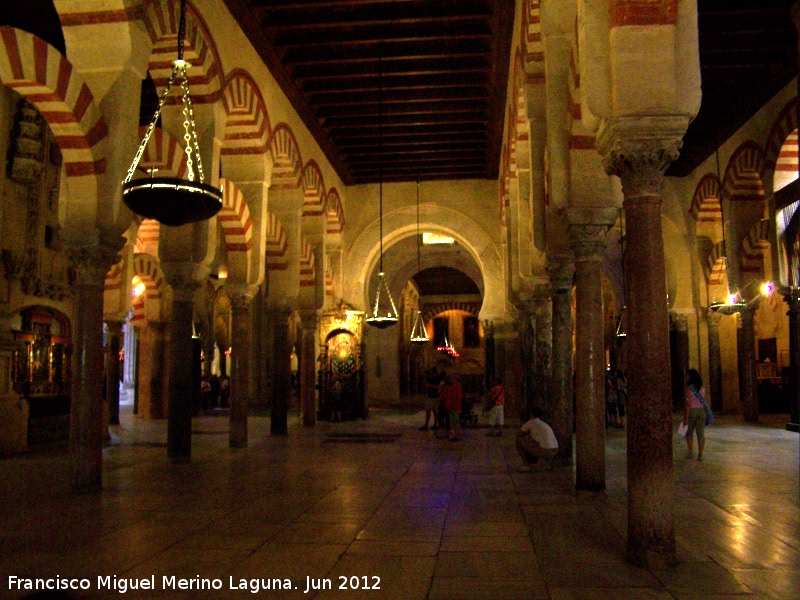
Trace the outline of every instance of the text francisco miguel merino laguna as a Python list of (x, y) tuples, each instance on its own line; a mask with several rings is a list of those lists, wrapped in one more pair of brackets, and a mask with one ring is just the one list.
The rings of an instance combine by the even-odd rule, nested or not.
[(380, 578), (376, 576), (338, 576), (338, 581), (328, 578), (313, 578), (306, 576), (305, 581), (295, 582), (287, 578), (262, 578), (240, 579), (229, 576), (226, 588), (222, 578), (202, 578), (198, 575), (192, 578), (181, 578), (174, 576), (161, 576), (161, 588), (156, 587), (158, 580), (155, 575), (143, 578), (125, 578), (114, 575), (98, 576), (94, 588), (92, 586), (93, 579), (85, 578), (66, 578), (59, 575), (49, 578), (25, 578), (12, 575), (8, 577), (8, 589), (29, 591), (42, 590), (58, 591), (83, 590), (112, 590), (122, 593), (137, 590), (170, 590), (174, 591), (193, 590), (241, 590), (257, 593), (261, 591), (303, 589), (305, 594), (315, 590), (333, 589), (334, 584), (340, 589), (380, 590)]

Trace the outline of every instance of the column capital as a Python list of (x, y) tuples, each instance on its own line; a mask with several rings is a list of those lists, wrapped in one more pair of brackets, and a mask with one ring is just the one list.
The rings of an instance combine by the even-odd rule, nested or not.
[(678, 158), (683, 136), (689, 126), (689, 117), (684, 115), (662, 116), (614, 118), (602, 120), (597, 137), (597, 145), (607, 174), (620, 176), (626, 201), (645, 196), (660, 196), (663, 186), (664, 173), (672, 162)]
[(318, 321), (318, 314), (316, 310), (300, 310), (298, 312), (301, 322), (301, 328), (304, 330), (310, 330), (312, 331), (316, 329)]
[(119, 253), (125, 243), (124, 238), (120, 237), (116, 240), (110, 240), (93, 244), (83, 244), (79, 242), (65, 243), (65, 252), (74, 270), (77, 284), (103, 286), (105, 278), (110, 268), (120, 260)]
[(173, 300), (181, 302), (188, 302), (194, 300), (194, 293), (199, 286), (201, 281), (203, 281), (208, 277), (210, 270), (208, 266), (190, 261), (176, 262), (165, 261), (160, 264), (164, 272), (166, 281), (172, 287), (173, 293)]
[(567, 223), (567, 228), (576, 262), (593, 261), (601, 261), (605, 250), (605, 236), (616, 220), (619, 213), (618, 208), (607, 206), (596, 207), (586, 206), (564, 208), (564, 213)]
[(574, 277), (574, 259), (571, 257), (548, 257), (546, 269), (549, 274), (551, 283), (551, 290), (553, 294), (565, 294), (570, 292), (572, 288)]
[(780, 288), (778, 290), (789, 307), (789, 313), (796, 313), (800, 312), (800, 288), (786, 286)]
[(241, 312), (249, 310), (250, 305), (258, 290), (257, 286), (246, 284), (229, 284), (226, 285), (226, 291), (231, 303), (231, 307), (233, 311)]

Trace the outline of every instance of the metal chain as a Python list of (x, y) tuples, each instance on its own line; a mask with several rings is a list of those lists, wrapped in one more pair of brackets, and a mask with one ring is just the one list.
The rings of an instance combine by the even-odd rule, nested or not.
[(186, 67), (187, 63), (184, 64), (182, 84), (184, 108), (184, 114), (188, 114), (189, 127), (187, 131), (191, 137), (187, 142), (187, 146), (192, 146), (196, 158), (198, 174), (200, 183), (203, 183), (205, 179), (197, 134), (192, 102), (188, 82), (188, 73)]
[(162, 109), (176, 77), (178, 70), (177, 65), (173, 70), (166, 87), (160, 98), (157, 108), (134, 158), (133, 162), (130, 167), (122, 184), (128, 183), (132, 178), (142, 158), (144, 151), (155, 128)]
[(185, 65), (185, 61), (181, 67), (182, 77), (181, 83), (182, 93), (183, 113), (184, 117), (183, 126), (185, 131), (184, 135), (185, 147), (184, 151), (187, 159), (187, 177), (189, 181), (194, 181), (194, 174), (192, 154), (193, 150), (191, 130), (191, 122), (189, 110), (189, 106), (187, 99), (189, 93), (188, 88), (188, 79)]

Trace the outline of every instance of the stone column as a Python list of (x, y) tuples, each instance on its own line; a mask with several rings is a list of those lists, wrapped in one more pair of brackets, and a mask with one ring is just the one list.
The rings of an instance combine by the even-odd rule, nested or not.
[(314, 426), (316, 422), (316, 415), (317, 411), (315, 394), (316, 372), (316, 334), (317, 318), (316, 311), (304, 311), (301, 315), (301, 335), (299, 355), (300, 403), (304, 426)]
[(710, 396), (711, 407), (715, 412), (722, 411), (723, 407), (722, 386), (722, 372), (721, 349), (719, 331), (719, 325), (722, 317), (719, 314), (708, 311), (707, 316), (708, 338), (709, 370), (709, 376), (708, 389)]
[(292, 312), (289, 308), (283, 308), (271, 309), (268, 313), (269, 322), (272, 333), (273, 371), (273, 379), (271, 405), (271, 425), (270, 430), (272, 435), (286, 435), (288, 431), (288, 409), (291, 391), (291, 368), (288, 320)]
[(169, 270), (164, 268), (173, 291), (172, 311), (169, 326), (169, 363), (167, 453), (173, 464), (189, 463), (191, 456), (192, 380), (193, 349), (192, 336), (193, 299), (196, 283), (188, 278), (170, 278)]
[(70, 462), (70, 485), (72, 490), (79, 493), (100, 491), (102, 487), (103, 404), (102, 397), (103, 375), (103, 296), (105, 276), (112, 265), (118, 261), (118, 251), (122, 244), (85, 246), (77, 245), (66, 245), (67, 253), (75, 270), (76, 278), (73, 286), (74, 325), (72, 361), (72, 387), (69, 446)]
[(737, 331), (737, 353), (739, 369), (739, 382), (740, 398), (744, 420), (749, 423), (757, 423), (759, 419), (758, 402), (755, 367), (755, 342), (754, 319), (755, 308), (749, 305), (739, 313), (739, 327)]
[(549, 422), (552, 420), (551, 403), (548, 393), (548, 388), (551, 372), (552, 346), (552, 331), (551, 290), (548, 285), (539, 285), (534, 295), (534, 320), (535, 324), (534, 353), (536, 367), (534, 373), (534, 403), (542, 407)]
[(165, 385), (164, 378), (168, 368), (165, 363), (167, 342), (165, 338), (166, 323), (158, 321), (148, 321), (148, 327), (151, 344), (150, 348), (151, 356), (149, 377), (144, 383), (148, 388), (150, 400), (149, 417), (159, 419), (167, 417), (165, 397)]
[(553, 262), (547, 265), (551, 277), (552, 329), (552, 365), (549, 389), (551, 425), (558, 441), (559, 446), (558, 457), (562, 464), (571, 464), (573, 453), (573, 392), (572, 359), (573, 326), (572, 315), (572, 286), (574, 274), (574, 264), (570, 261)]
[(231, 303), (232, 325), (232, 333), (231, 337), (232, 349), (230, 392), (230, 416), (229, 447), (234, 448), (243, 448), (248, 446), (248, 418), (250, 383), (251, 344), (251, 328), (250, 309), (255, 290), (247, 286), (237, 287), (229, 285), (228, 292)]
[(672, 343), (675, 351), (671, 355), (671, 359), (675, 359), (671, 367), (671, 394), (673, 406), (673, 411), (681, 411), (684, 407), (685, 374), (690, 367), (688, 327), (688, 319), (686, 315), (672, 312), (668, 314), (670, 326), (670, 334), (673, 338)]
[[(522, 369), (520, 375), (520, 420), (524, 422), (528, 419), (535, 401), (534, 396), (535, 350), (535, 319), (526, 303), (517, 303), (519, 313), (515, 323), (515, 328), (518, 334), (518, 352)], [(504, 386), (508, 389), (509, 383)]]
[(567, 209), (570, 240), (575, 256), (576, 308), (576, 445), (576, 490), (598, 491), (605, 489), (605, 365), (602, 290), (602, 261), (605, 250), (604, 236), (613, 224), (618, 212), (615, 208), (580, 207)]
[(789, 307), (788, 313), (789, 319), (789, 352), (790, 358), (788, 392), (790, 416), (790, 422), (786, 428), (796, 431), (800, 430), (800, 288), (785, 288), (781, 290), (785, 301)]
[(483, 321), (484, 335), (485, 363), (485, 377), (486, 385), (488, 386), (493, 384), (496, 376), (495, 373), (495, 351), (494, 328), (494, 322), (488, 319)]
[(627, 235), (625, 262), (628, 329), (627, 336), (628, 396), (627, 415), (628, 535), (628, 558), (636, 564), (674, 564), (676, 560), (674, 521), (674, 488), (672, 442), (672, 413), (668, 318), (666, 301), (666, 282), (661, 210), (664, 173), (671, 162), (677, 158), (687, 119), (682, 117), (651, 117), (646, 119), (614, 120), (602, 124), (598, 139), (598, 145), (608, 173), (618, 175), (622, 182)]
[(109, 409), (109, 425), (119, 425), (120, 403), (119, 391), (120, 375), (120, 362), (119, 358), (123, 321), (113, 321), (106, 321), (107, 327), (107, 345), (105, 369), (106, 380), (105, 384), (106, 388), (106, 397)]

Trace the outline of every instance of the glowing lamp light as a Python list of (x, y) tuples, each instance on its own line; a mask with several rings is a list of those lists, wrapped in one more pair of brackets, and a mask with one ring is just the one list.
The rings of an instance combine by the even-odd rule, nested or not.
[(230, 356), (232, 352), (232, 348), (230, 347), (224, 351), (224, 353), (226, 356)]
[(428, 245), (435, 245), (439, 244), (446, 245), (453, 244), (455, 240), (451, 237), (433, 233), (429, 232), (424, 232), (422, 235), (423, 244)]
[(226, 265), (224, 264), (220, 264), (218, 268), (218, 279), (227, 279), (228, 277), (228, 270)]
[(773, 293), (773, 292), (775, 288), (773, 283), (771, 282), (766, 282), (761, 285), (761, 289), (760, 290), (762, 295), (767, 296)]
[(138, 276), (134, 276), (132, 280), (132, 295), (134, 299), (139, 297), (145, 292), (146, 288), (145, 284)]

